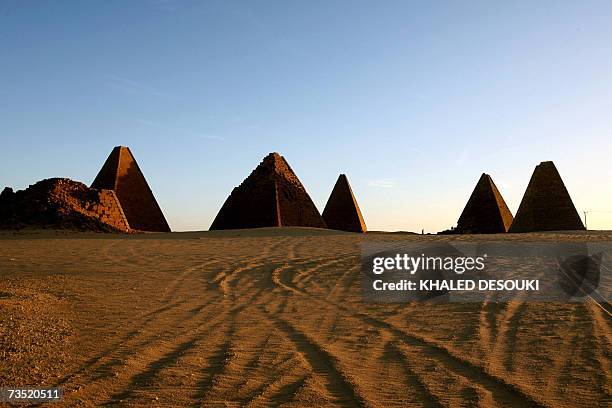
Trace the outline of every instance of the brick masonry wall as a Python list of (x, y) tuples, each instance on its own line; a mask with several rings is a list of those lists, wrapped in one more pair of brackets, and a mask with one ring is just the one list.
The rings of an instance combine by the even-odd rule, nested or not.
[(97, 202), (91, 204), (87, 210), (92, 213), (91, 215), (97, 217), (106, 224), (110, 225), (118, 230), (125, 232), (130, 232), (130, 227), (128, 221), (114, 192), (114, 191), (106, 189), (97, 190)]

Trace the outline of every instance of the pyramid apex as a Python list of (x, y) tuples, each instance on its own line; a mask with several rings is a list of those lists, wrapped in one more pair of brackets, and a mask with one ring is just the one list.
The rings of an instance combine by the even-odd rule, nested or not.
[(119, 155), (126, 152), (131, 154), (131, 151), (128, 146), (119, 145), (114, 147), (111, 153), (111, 155), (115, 154), (119, 154)]
[(283, 156), (276, 152), (271, 152), (267, 154), (264, 159), (271, 158), (280, 158)]
[[(536, 165), (536, 166), (532, 175), (532, 176), (537, 173), (540, 174), (548, 174), (548, 177), (556, 177), (560, 178), (560, 175), (558, 170), (556, 166), (553, 161), (543, 161)], [(562, 180), (561, 183), (563, 183)]]
[(270, 164), (274, 164), (275, 165), (283, 162), (284, 160), (283, 156), (281, 155), (277, 152), (272, 152), (268, 154), (263, 158), (262, 163)]
[(537, 166), (535, 167), (544, 168), (555, 169), (556, 171), (556, 167), (553, 161), (543, 161)]

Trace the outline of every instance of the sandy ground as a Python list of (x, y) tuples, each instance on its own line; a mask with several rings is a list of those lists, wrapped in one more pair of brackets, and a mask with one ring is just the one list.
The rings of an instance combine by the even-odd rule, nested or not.
[[(306, 229), (267, 229), (248, 231), (158, 234), (130, 236), (42, 232), (0, 233), (0, 386), (61, 386), (65, 392), (65, 401), (48, 406), (431, 406), (510, 406), (609, 407), (612, 402), (612, 334), (610, 314), (593, 302), (570, 304), (497, 303), (397, 304), (364, 304), (361, 300), (359, 253), (361, 240), (443, 240), (449, 237), (390, 234), (358, 235)], [(612, 240), (612, 233), (497, 236), (492, 239), (572, 241)]]

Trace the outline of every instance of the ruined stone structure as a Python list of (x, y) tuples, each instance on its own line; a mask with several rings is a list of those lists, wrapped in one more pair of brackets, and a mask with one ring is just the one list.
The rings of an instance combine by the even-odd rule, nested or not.
[(523, 232), (569, 230), (584, 230), (585, 228), (566, 188), (553, 162), (547, 161), (539, 164), (535, 169), (522, 200), (509, 232)]
[(217, 215), (210, 228), (212, 230), (289, 226), (296, 226), (325, 228), (325, 223), (305, 189), (285, 159), (277, 153), (269, 153), (257, 167), (239, 186), (234, 188)]
[(457, 233), (503, 233), (507, 232), (513, 220), (513, 217), (504, 200), (492, 179), (488, 174), (483, 173), (480, 178), (467, 203), (458, 221), (457, 228), (452, 232)]
[(112, 151), (92, 184), (92, 188), (113, 190), (119, 200), (131, 227), (136, 230), (144, 231), (169, 232), (170, 228), (142, 172), (128, 147), (117, 146)]
[(24, 190), (15, 192), (7, 187), (0, 195), (0, 228), (6, 229), (37, 228), (69, 229), (84, 231), (111, 232), (130, 232), (130, 227), (117, 198), (112, 190), (101, 190), (89, 188), (84, 184), (64, 178), (53, 178), (40, 181)]
[(324, 209), (322, 216), (328, 228), (338, 230), (365, 233), (367, 229), (357, 202), (347, 178), (345, 174), (340, 174)]

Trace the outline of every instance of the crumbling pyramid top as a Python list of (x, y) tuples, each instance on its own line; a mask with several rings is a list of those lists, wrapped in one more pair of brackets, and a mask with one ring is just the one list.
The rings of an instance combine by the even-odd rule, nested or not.
[(221, 208), (210, 228), (211, 230), (286, 226), (297, 226), (325, 228), (325, 224), (320, 214), (300, 181), (286, 161), (280, 154), (274, 152), (267, 155), (263, 160), (241, 184), (234, 189)]
[(333, 229), (354, 232), (366, 232), (367, 229), (357, 202), (347, 178), (345, 174), (340, 174), (325, 207), (323, 214), (323, 218), (329, 229)]
[(483, 173), (480, 178), (469, 199), (459, 219), (455, 232), (460, 233), (502, 233), (507, 232), (513, 220), (513, 217), (503, 198), (489, 174)]
[(129, 148), (122, 146), (117, 146), (112, 151), (92, 184), (92, 188), (109, 189), (114, 190), (131, 227), (136, 230), (166, 232), (171, 230), (143, 174)]
[(558, 230), (584, 230), (585, 228), (558, 171), (552, 161), (545, 161), (536, 166), (513, 222), (509, 230), (511, 232), (553, 231)]

